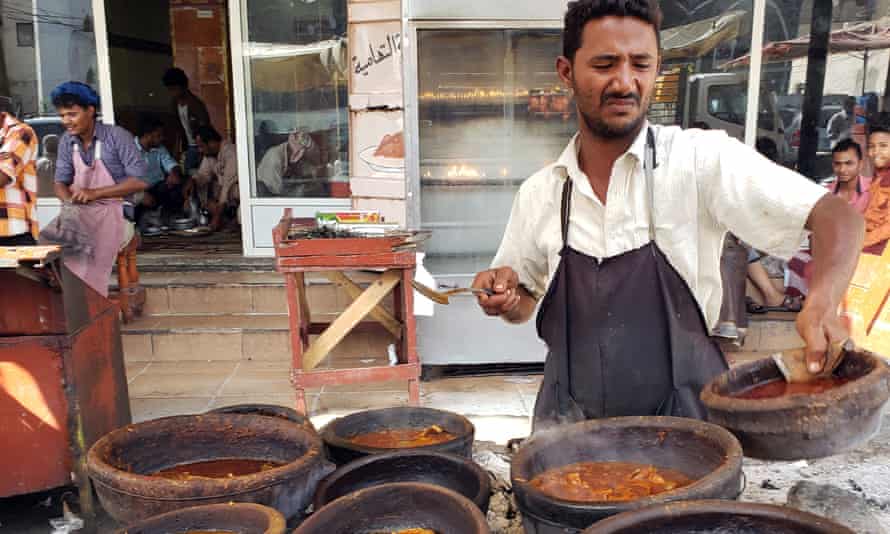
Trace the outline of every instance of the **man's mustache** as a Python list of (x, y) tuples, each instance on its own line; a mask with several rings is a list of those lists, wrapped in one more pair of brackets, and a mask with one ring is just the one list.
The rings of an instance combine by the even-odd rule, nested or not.
[(622, 100), (633, 99), (639, 106), (641, 103), (641, 98), (639, 94), (631, 92), (633, 93), (623, 94), (611, 93), (604, 94), (602, 98), (602, 105), (608, 104), (610, 100)]

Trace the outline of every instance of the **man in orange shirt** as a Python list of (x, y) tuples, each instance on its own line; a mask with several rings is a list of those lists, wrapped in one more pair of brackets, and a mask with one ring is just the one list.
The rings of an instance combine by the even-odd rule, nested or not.
[(36, 160), (38, 144), (36, 136), (32, 128), (16, 119), (11, 113), (0, 111), (0, 246), (22, 246), (35, 245), (39, 229), (37, 220), (36, 205), (37, 193)]
[(882, 255), (890, 237), (890, 128), (882, 124), (871, 126), (868, 141), (868, 155), (875, 169), (875, 174), (870, 191), (871, 197), (864, 215), (866, 223), (866, 233), (863, 252), (876, 255)]

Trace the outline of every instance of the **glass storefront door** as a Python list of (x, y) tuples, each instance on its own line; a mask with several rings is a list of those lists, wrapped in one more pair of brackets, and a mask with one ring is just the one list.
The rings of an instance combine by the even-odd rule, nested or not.
[(240, 41), (232, 50), (240, 50), (240, 72), (244, 78), (240, 91), (236, 80), (236, 95), (242, 95), (244, 110), (238, 129), (248, 132), (246, 146), (239, 147), (239, 158), (243, 154), (247, 162), (240, 165), (242, 180), (242, 223), (245, 230), (245, 249), (252, 254), (271, 253), (271, 231), (286, 207), (294, 208), (296, 216), (313, 216), (319, 208), (349, 207), (348, 100), (346, 61), (346, 0), (241, 0)]

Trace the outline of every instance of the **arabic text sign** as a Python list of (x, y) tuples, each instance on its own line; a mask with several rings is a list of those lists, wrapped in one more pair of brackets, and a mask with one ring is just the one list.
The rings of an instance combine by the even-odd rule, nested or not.
[(354, 24), (350, 26), (350, 69), (352, 80), (351, 93), (400, 93), (402, 89), (402, 42), (400, 21), (377, 22)]

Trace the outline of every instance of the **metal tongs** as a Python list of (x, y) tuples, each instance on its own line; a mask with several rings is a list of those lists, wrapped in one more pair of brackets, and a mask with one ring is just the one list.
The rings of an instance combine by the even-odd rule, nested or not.
[(436, 291), (416, 281), (412, 281), (412, 287), (422, 295), (439, 304), (446, 305), (450, 304), (450, 297), (460, 294), (468, 293), (478, 295), (484, 295), (491, 296), (495, 293), (490, 289), (470, 288), (455, 288), (444, 291)]

